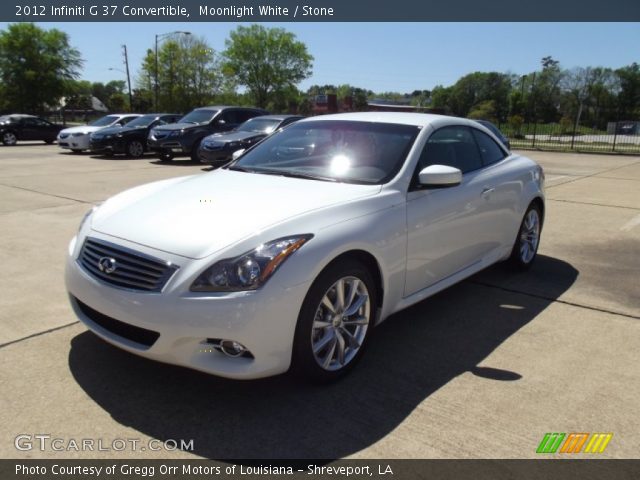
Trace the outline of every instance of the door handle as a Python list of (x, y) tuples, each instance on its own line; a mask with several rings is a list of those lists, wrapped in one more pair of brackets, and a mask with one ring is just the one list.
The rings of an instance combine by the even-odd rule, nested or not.
[(486, 196), (493, 192), (496, 189), (494, 188), (485, 187), (482, 191), (481, 194), (482, 196)]

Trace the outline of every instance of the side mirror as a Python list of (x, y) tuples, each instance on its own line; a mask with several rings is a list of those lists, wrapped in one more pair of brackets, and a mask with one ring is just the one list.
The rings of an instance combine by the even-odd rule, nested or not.
[(216, 123), (219, 125), (225, 125), (226, 123), (227, 122), (223, 119), (218, 119)]
[(235, 160), (241, 156), (245, 151), (245, 149), (241, 149), (236, 151), (232, 154), (232, 161)]
[(454, 167), (442, 165), (431, 165), (419, 171), (419, 184), (428, 188), (441, 188), (457, 186), (462, 182), (462, 171)]

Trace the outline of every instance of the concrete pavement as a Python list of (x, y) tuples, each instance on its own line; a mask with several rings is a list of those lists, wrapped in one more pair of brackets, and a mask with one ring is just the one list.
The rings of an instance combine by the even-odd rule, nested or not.
[[(378, 328), (365, 358), (354, 372), (338, 384), (321, 387), (297, 384), (286, 376), (253, 382), (233, 382), (138, 358), (105, 344), (77, 323), (67, 303), (62, 277), (66, 246), (90, 205), (130, 186), (174, 176), (201, 173), (203, 167), (180, 160), (166, 166), (148, 158), (133, 160), (61, 153), (59, 147), (29, 144), (0, 148), (0, 264), (5, 268), (0, 280), (0, 423), (4, 426), (0, 446), (1, 458), (165, 458), (169, 457), (250, 458), (346, 457), (367, 458), (535, 458), (535, 449), (546, 432), (614, 432), (614, 436), (602, 458), (637, 458), (640, 445), (640, 364), (640, 293), (636, 276), (640, 268), (640, 157), (525, 152), (546, 167), (548, 204), (539, 260), (530, 272), (515, 275), (499, 265), (397, 315)], [(115, 439), (138, 439), (144, 447), (150, 439), (193, 440), (193, 452), (136, 450), (114, 451), (17, 451), (13, 441), (18, 434), (44, 434), (64, 439), (101, 438), (107, 446)]]

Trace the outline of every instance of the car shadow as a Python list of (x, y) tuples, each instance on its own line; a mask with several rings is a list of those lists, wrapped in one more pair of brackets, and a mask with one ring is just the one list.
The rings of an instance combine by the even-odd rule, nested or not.
[[(193, 440), (193, 453), (212, 459), (334, 459), (353, 454), (379, 441), (397, 427), (426, 399), (457, 376), (468, 372), (487, 381), (519, 381), (520, 373), (480, 364), (500, 345), (539, 314), (574, 283), (578, 273), (569, 263), (540, 255), (532, 271), (544, 278), (545, 272), (553, 272), (554, 278), (548, 299), (484, 285), (472, 278), (393, 316), (375, 330), (365, 356), (352, 372), (337, 383), (319, 386), (304, 383), (288, 375), (253, 381), (231, 381), (173, 366), (160, 364), (129, 354), (104, 342), (88, 331), (72, 338), (68, 366), (79, 386), (118, 423), (160, 440), (175, 439)], [(490, 274), (500, 277), (528, 275), (507, 273), (501, 265), (490, 268)]]
[(189, 158), (175, 158), (170, 161), (164, 161), (157, 159), (150, 161), (151, 164), (163, 166), (191, 166), (204, 165), (199, 161), (194, 161)]

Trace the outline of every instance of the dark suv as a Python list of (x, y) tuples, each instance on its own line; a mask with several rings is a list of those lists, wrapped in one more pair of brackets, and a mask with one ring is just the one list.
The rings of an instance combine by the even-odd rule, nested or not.
[(191, 160), (198, 161), (198, 149), (203, 138), (214, 133), (232, 130), (242, 123), (251, 118), (268, 114), (265, 110), (254, 108), (223, 106), (211, 106), (196, 109), (186, 115), (176, 123), (160, 126), (151, 130), (147, 141), (150, 150), (157, 152), (162, 161), (170, 161), (176, 156), (191, 156)]

